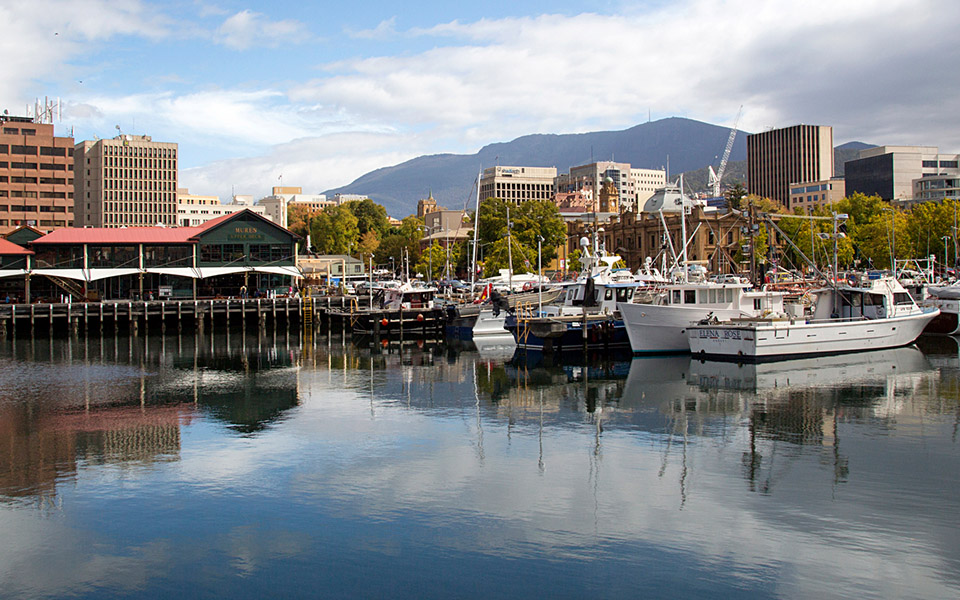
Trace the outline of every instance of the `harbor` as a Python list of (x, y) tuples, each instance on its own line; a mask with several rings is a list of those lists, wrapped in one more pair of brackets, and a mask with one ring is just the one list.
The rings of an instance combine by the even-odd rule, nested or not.
[[(955, 560), (960, 462), (955, 433), (960, 413), (960, 347), (951, 336), (923, 336), (918, 347), (756, 365), (703, 361), (684, 355), (629, 359), (525, 356), (483, 340), (459, 350), (434, 341), (369, 345), (333, 329), (305, 337), (295, 329), (242, 329), (232, 326), (139, 334), (0, 338), (0, 528), (18, 536), (16, 555), (0, 552), (0, 574), (7, 597), (166, 596), (181, 588), (241, 598), (289, 594), (322, 588), (325, 594), (415, 598), (426, 566), (434, 573), (457, 572), (443, 581), (443, 596), (631, 596), (706, 598), (741, 596), (780, 597), (785, 585), (824, 597), (949, 598), (960, 593)], [(55, 578), (42, 575), (53, 563), (61, 565)]]

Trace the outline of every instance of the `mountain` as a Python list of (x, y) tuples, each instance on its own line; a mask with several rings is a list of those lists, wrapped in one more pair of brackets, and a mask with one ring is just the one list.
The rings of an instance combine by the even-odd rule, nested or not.
[[(415, 213), (418, 200), (432, 194), (439, 204), (454, 209), (473, 206), (475, 199), (475, 182), (478, 172), (483, 168), (499, 165), (541, 167), (556, 167), (559, 173), (568, 172), (570, 167), (606, 160), (629, 163), (636, 168), (667, 168), (671, 175), (718, 164), (729, 137), (730, 129), (689, 119), (675, 117), (641, 124), (625, 130), (574, 134), (540, 134), (524, 136), (509, 142), (489, 144), (473, 155), (442, 154), (418, 157), (397, 165), (381, 168), (366, 174), (345, 186), (323, 192), (329, 196), (337, 193), (364, 194), (384, 206), (390, 215), (400, 217)], [(739, 162), (746, 159), (746, 133), (738, 132), (730, 159)]]

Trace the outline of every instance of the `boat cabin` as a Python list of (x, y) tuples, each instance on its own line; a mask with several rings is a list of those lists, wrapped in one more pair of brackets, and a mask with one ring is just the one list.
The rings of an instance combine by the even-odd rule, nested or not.
[(408, 284), (404, 284), (399, 287), (387, 288), (382, 288), (374, 294), (382, 296), (381, 304), (383, 308), (396, 310), (401, 309), (429, 309), (434, 307), (434, 296), (437, 290), (432, 287), (414, 287)]
[(870, 281), (867, 287), (842, 286), (837, 289), (827, 288), (814, 290), (815, 303), (813, 311), (813, 320), (834, 319), (847, 319), (851, 320), (880, 319), (914, 313), (921, 310), (906, 289), (895, 279), (890, 276), (881, 279)]
[(748, 284), (724, 284), (701, 283), (697, 284), (683, 284), (666, 286), (656, 299), (655, 304), (695, 308), (740, 310), (747, 314), (758, 314), (763, 312), (780, 313), (784, 311), (783, 294), (776, 292), (750, 290)]

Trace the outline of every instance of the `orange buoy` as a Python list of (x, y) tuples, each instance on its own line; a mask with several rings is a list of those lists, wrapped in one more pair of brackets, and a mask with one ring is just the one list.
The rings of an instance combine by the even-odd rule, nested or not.
[(388, 326), (389, 322), (387, 318), (384, 317), (381, 321), (381, 325), (384, 327)]
[(418, 322), (422, 322), (424, 319), (424, 317), (422, 313), (421, 313), (417, 315), (417, 320)]

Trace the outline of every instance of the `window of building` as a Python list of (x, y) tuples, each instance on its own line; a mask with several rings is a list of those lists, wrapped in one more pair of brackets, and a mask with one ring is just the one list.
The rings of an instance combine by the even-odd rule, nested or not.
[(938, 165), (942, 168), (950, 168), (954, 169), (958, 168), (958, 164), (960, 161), (954, 160), (949, 160), (945, 161), (940, 161)]
[(922, 167), (925, 168), (937, 168), (938, 164), (938, 161), (934, 160), (923, 160), (922, 163)]

